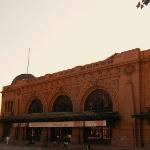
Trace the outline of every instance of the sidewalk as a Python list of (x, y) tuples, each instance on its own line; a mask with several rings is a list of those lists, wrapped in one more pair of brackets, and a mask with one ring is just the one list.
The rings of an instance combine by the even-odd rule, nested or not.
[[(36, 145), (32, 144), (34, 145), (28, 145), (22, 144), (24, 145), (16, 144), (10, 144), (6, 145), (5, 143), (0, 143), (0, 150), (67, 150), (65, 149), (72, 150), (86, 150), (86, 145), (68, 145), (68, 147), (64, 147), (63, 145), (56, 146), (52, 145), (48, 145), (47, 147)], [(91, 149), (89, 150), (150, 150), (147, 148), (148, 149), (144, 148), (133, 148), (121, 147), (105, 146), (95, 145), (91, 145)]]

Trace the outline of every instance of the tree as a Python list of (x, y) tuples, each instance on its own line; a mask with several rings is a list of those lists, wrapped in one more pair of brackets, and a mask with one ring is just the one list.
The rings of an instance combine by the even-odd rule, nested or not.
[(139, 1), (136, 7), (138, 8), (142, 8), (141, 9), (145, 6), (147, 6), (150, 2), (150, 0), (141, 0), (143, 1)]

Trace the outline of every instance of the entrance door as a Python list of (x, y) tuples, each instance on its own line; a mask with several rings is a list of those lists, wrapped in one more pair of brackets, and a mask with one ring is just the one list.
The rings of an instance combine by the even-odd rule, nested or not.
[(51, 128), (51, 132), (52, 138), (51, 136), (52, 140), (52, 141), (56, 141), (60, 143), (63, 143), (64, 139), (67, 135), (71, 135), (72, 129), (72, 128), (61, 127), (57, 128), (59, 127), (55, 128)]
[(27, 128), (27, 135), (26, 135), (28, 140), (40, 141), (41, 134), (42, 128)]
[(84, 140), (85, 143), (98, 144), (111, 144), (112, 132), (112, 130), (110, 126), (101, 126), (97, 127), (88, 127), (84, 128), (84, 139), (85, 141)]

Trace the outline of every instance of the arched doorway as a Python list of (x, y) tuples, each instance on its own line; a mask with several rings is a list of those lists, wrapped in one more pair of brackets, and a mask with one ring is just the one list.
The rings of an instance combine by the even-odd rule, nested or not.
[[(36, 141), (40, 141), (41, 134), (42, 128), (28, 128), (27, 131), (27, 139), (31, 140), (32, 137), (32, 140)], [(43, 111), (43, 106), (40, 100), (38, 99), (36, 99), (32, 101), (29, 107), (28, 112), (29, 113), (42, 113)]]
[[(84, 105), (84, 111), (87, 111), (99, 113), (111, 112), (113, 111), (113, 107), (111, 98), (109, 94), (105, 91), (101, 89), (98, 89), (92, 92), (88, 95)], [(111, 124), (107, 119), (106, 121), (106, 126), (90, 127), (86, 127), (84, 130), (84, 139), (85, 143), (88, 142), (90, 142), (96, 144), (111, 144), (112, 131)]]
[[(69, 97), (65, 95), (61, 95), (57, 97), (53, 105), (53, 107), (52, 111), (55, 112), (72, 112), (73, 110), (72, 102), (71, 101)], [(71, 135), (72, 131), (72, 129), (67, 127), (68, 128), (64, 127), (54, 128), (56, 127), (52, 128), (51, 133), (51, 140), (54, 141), (58, 141), (59, 139), (59, 142), (62, 142), (64, 137), (67, 135)]]

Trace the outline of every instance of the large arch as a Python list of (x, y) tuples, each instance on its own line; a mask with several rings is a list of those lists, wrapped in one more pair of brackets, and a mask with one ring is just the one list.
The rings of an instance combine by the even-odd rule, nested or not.
[(45, 100), (44, 96), (36, 94), (37, 93), (34, 93), (30, 95), (27, 97), (25, 97), (21, 100), (23, 100), (23, 105), (26, 107), (22, 107), (22, 112), (27, 113), (29, 113), (29, 108), (30, 110), (31, 105), (33, 105), (37, 102), (38, 103), (42, 106), (42, 111), (40, 112), (45, 112), (46, 110), (46, 108), (47, 104), (45, 103), (46, 99)]
[(53, 105), (52, 111), (55, 112), (72, 112), (73, 110), (73, 106), (71, 101), (69, 97), (65, 95), (61, 95), (57, 97)]
[(110, 96), (105, 90), (101, 89), (97, 89), (93, 91), (88, 95), (84, 104), (84, 111), (91, 111), (100, 112), (113, 111), (113, 106), (112, 101)]
[(36, 99), (32, 101), (28, 109), (28, 113), (42, 113), (43, 111), (43, 106), (42, 102), (38, 99)]
[[(67, 95), (59, 95), (54, 102), (52, 109), (53, 112), (71, 112), (73, 111), (73, 107), (72, 103), (70, 99)], [(64, 137), (66, 137), (66, 135), (71, 135), (72, 131), (72, 129), (67, 127), (62, 127), (64, 128), (53, 128), (53, 130), (51, 130), (51, 140), (53, 141), (57, 141), (59, 138), (60, 142), (63, 141)]]
[[(63, 95), (68, 97), (71, 102), (71, 103), (73, 107), (74, 105), (75, 101), (74, 103), (73, 95), (69, 92), (68, 91), (67, 89), (62, 89), (64, 90), (58, 90), (54, 91), (52, 95), (48, 98), (47, 105), (47, 109), (49, 112), (53, 112), (54, 103), (56, 103), (56, 100), (59, 98), (57, 97), (63, 96)], [(74, 111), (74, 107), (73, 108), (73, 112)]]
[[(110, 96), (108, 92), (102, 89), (96, 89), (89, 93), (89, 94), (86, 98), (85, 102), (84, 103), (84, 111), (88, 111), (92, 112), (101, 113), (112, 112), (113, 110), (113, 104)], [(84, 142), (88, 142), (89, 138), (92, 137), (93, 139), (92, 143), (93, 142), (95, 142), (97, 144), (111, 144), (112, 133), (112, 129), (111, 124), (107, 119), (106, 126), (88, 127), (84, 128)]]
[(106, 86), (102, 86), (96, 85), (98, 86), (90, 86), (85, 89), (82, 93), (80, 100), (79, 108), (81, 112), (84, 111), (85, 104), (87, 100), (87, 98), (93, 91), (100, 90), (105, 91), (109, 96), (112, 102), (113, 110), (114, 112), (115, 103), (114, 102), (114, 98), (112, 94), (112, 91), (108, 88), (104, 87)]

